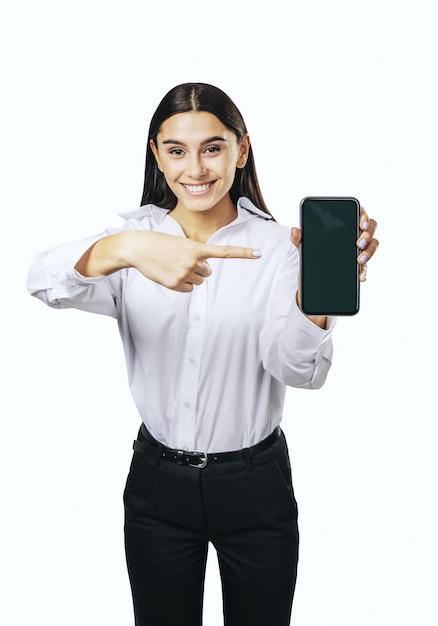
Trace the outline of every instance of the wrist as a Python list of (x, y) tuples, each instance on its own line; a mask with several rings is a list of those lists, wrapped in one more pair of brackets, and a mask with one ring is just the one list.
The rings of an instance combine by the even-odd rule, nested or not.
[(107, 239), (114, 239), (108, 243), (110, 243), (113, 261), (117, 265), (117, 269), (125, 269), (131, 267), (135, 267), (134, 261), (135, 257), (135, 250), (137, 243), (137, 231), (123, 231), (111, 236)]

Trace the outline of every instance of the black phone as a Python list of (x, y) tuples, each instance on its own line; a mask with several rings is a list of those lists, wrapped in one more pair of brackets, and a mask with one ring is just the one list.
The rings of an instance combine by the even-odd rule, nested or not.
[(356, 243), (359, 236), (360, 202), (354, 197), (309, 197), (304, 198), (300, 204), (300, 214), (302, 234), (301, 247), (301, 268), (300, 272), (301, 288), (301, 310), (308, 315), (355, 315), (359, 310), (359, 266), (357, 262), (359, 250)]

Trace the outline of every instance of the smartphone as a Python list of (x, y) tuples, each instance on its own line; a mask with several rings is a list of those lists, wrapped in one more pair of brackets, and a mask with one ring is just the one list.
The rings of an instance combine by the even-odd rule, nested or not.
[(359, 310), (359, 267), (357, 260), (359, 251), (356, 244), (359, 234), (360, 202), (354, 197), (309, 197), (304, 198), (300, 204), (300, 216), (302, 233), (301, 248), (301, 310), (308, 315), (355, 315)]

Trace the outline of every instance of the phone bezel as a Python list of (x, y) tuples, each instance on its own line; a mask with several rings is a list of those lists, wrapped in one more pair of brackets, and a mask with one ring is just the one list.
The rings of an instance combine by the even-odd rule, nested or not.
[[(356, 204), (357, 212), (357, 228), (356, 239), (359, 237), (360, 229), (359, 225), (360, 221), (360, 202), (355, 196), (327, 196), (327, 195), (319, 196), (307, 195), (300, 202), (300, 226), (302, 233), (302, 242), (300, 248), (300, 290), (301, 310), (305, 315), (326, 316), (354, 316), (359, 312), (360, 306), (360, 268), (357, 262), (356, 285), (356, 291), (355, 306), (350, 312), (335, 310), (324, 311), (314, 310), (306, 307), (305, 298), (303, 287), (302, 254), (301, 247), (305, 238), (305, 234), (303, 231), (303, 206), (306, 201), (337, 201), (341, 200), (346, 201), (351, 201)], [(361, 251), (357, 249), (357, 257)]]

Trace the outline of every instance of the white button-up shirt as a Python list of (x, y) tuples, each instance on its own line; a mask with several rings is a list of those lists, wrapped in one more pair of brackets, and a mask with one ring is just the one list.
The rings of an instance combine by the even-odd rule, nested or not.
[[(72, 307), (117, 318), (125, 352), (130, 388), (141, 418), (151, 433), (164, 444), (173, 448), (211, 452), (234, 450), (250, 446), (267, 437), (281, 421), (286, 387), (319, 388), (324, 382), (331, 364), (333, 320), (329, 318), (327, 330), (321, 329), (304, 316), (295, 303), (299, 255), (290, 241), (290, 228), (276, 223), (244, 197), (238, 201), (236, 220), (214, 233), (208, 244), (241, 246), (261, 249), (261, 259), (209, 259), (213, 274), (190, 293), (175, 292), (152, 281), (133, 268), (116, 272), (106, 277), (90, 278), (81, 276), (74, 268), (79, 258), (98, 239), (122, 229), (110, 229), (88, 239), (66, 244), (37, 255), (29, 271), (28, 286), (29, 292), (50, 306), (60, 308)], [(123, 230), (149, 230), (185, 236), (180, 226), (165, 209), (149, 204), (124, 215)]]

